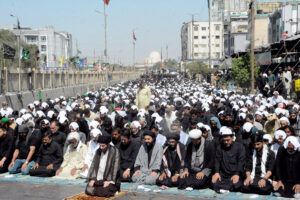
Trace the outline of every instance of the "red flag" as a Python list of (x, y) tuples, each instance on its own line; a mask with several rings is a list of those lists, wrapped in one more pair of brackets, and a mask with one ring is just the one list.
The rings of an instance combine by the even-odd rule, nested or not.
[(108, 5), (110, 1), (111, 0), (103, 0), (106, 5)]
[(134, 31), (133, 34), (133, 38), (136, 42), (136, 37)]
[(282, 36), (286, 38), (289, 36), (284, 32), (282, 32)]

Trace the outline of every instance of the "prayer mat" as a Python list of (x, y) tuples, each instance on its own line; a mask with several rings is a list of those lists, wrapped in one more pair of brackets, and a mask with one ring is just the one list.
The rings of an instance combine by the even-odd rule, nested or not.
[(86, 195), (85, 193), (81, 193), (73, 196), (71, 197), (66, 198), (65, 200), (105, 200), (112, 199), (122, 196), (128, 192), (126, 191), (122, 191), (120, 192), (116, 195), (113, 197), (106, 198), (104, 197), (98, 197)]

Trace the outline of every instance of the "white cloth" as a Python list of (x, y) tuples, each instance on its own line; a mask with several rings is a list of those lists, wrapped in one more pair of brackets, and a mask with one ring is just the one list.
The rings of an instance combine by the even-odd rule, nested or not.
[(108, 154), (109, 150), (108, 149), (105, 153), (101, 153), (100, 159), (98, 172), (97, 175), (97, 180), (100, 181), (98, 180), (103, 180), (103, 177), (105, 170), (107, 162)]

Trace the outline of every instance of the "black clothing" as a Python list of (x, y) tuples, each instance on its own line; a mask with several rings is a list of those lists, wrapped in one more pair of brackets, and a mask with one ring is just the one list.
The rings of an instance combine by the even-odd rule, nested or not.
[(13, 136), (7, 134), (5, 137), (0, 139), (0, 160), (2, 160), (4, 156), (5, 158), (6, 156), (6, 161), (4, 163), (3, 167), (0, 167), (0, 173), (4, 173), (8, 171), (8, 167), (11, 161), (12, 156), (14, 149), (14, 140)]
[(62, 132), (58, 131), (56, 133), (52, 134), (52, 140), (56, 142), (56, 143), (60, 145), (61, 149), (65, 148), (64, 147), (64, 146), (66, 139), (66, 134)]
[(36, 159), (36, 155), (39, 147), (38, 148), (39, 143), (38, 139), (33, 135), (32, 134), (26, 143), (26, 139), (19, 139), (18, 143), (15, 148), (19, 150), (19, 154), (17, 159), (26, 159), (30, 151), (30, 147), (32, 146), (36, 147), (35, 153), (33, 155), (30, 161), (29, 162)]
[(41, 166), (48, 166), (49, 164), (53, 164), (54, 168), (55, 169), (57, 170), (60, 166), (63, 160), (63, 155), (62, 150), (59, 144), (54, 141), (52, 141), (49, 145), (49, 146), (42, 145), (38, 151), (36, 163), (38, 163), (40, 167)]

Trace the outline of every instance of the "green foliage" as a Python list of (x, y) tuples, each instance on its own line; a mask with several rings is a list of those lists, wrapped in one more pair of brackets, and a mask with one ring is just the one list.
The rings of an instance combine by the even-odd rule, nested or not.
[(174, 59), (169, 59), (165, 61), (164, 64), (165, 67), (171, 69), (178, 69), (179, 67), (178, 66), (178, 62)]
[[(232, 65), (231, 76), (236, 84), (237, 84), (242, 87), (249, 88), (251, 85), (251, 68), (250, 55), (248, 54), (242, 57), (234, 58), (232, 60)], [(255, 79), (258, 75), (258, 73), (260, 69), (260, 67), (255, 64)]]
[(213, 72), (214, 70), (208, 67), (208, 64), (207, 64), (202, 61), (196, 61), (198, 62), (193, 62), (188, 64), (187, 66), (188, 72), (192, 74), (192, 75), (197, 74), (201, 74), (205, 76)]
[[(12, 60), (5, 60), (5, 65), (8, 67), (18, 67), (19, 57), (20, 53), (20, 49), (18, 47), (18, 39), (16, 35), (10, 31), (8, 30), (0, 30), (0, 48), (2, 48), (3, 44), (4, 43), (8, 45), (16, 50), (15, 58)], [(34, 67), (36, 67), (36, 51), (38, 50), (38, 46), (34, 45), (30, 45), (21, 40), (20, 43), (20, 47), (21, 45), (24, 49), (29, 51), (29, 59), (21, 62), (21, 67), (29, 68)], [(0, 60), (3, 61), (3, 52), (1, 49), (0, 54)]]

